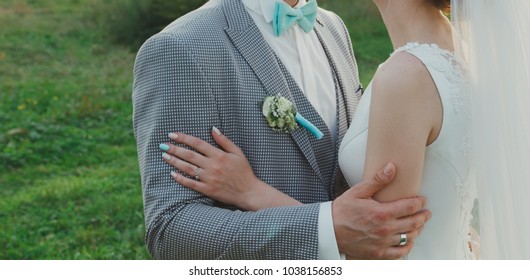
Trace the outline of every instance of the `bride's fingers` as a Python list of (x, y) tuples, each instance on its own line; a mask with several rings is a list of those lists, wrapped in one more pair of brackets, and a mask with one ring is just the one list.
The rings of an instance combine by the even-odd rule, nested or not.
[(164, 151), (171, 156), (176, 157), (182, 160), (202, 168), (206, 168), (206, 166), (208, 159), (203, 155), (194, 151), (190, 150), (186, 148), (180, 147), (170, 144), (163, 144), (160, 148)]
[(171, 133), (167, 136), (172, 140), (177, 143), (183, 144), (188, 146), (194, 149), (203, 155), (210, 157), (215, 155), (222, 151), (220, 150), (203, 140), (196, 137), (192, 136), (182, 133)]
[(165, 162), (169, 163), (171, 165), (182, 172), (191, 176), (195, 176), (200, 167), (194, 165), (182, 160), (167, 153), (163, 153), (162, 156)]
[(221, 133), (219, 129), (213, 126), (212, 131), (212, 135), (216, 143), (225, 151), (229, 153), (233, 153), (235, 154), (244, 156), (244, 155), (241, 149), (236, 145), (227, 137)]
[(205, 188), (205, 184), (199, 181), (192, 179), (186, 177), (176, 172), (171, 172), (171, 175), (176, 182), (183, 186), (195, 191), (208, 195), (204, 193)]

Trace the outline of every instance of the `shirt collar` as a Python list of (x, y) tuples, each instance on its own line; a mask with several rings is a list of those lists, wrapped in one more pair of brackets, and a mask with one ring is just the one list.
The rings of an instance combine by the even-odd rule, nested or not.
[[(272, 23), (273, 19), (275, 7), (275, 2), (281, 2), (284, 0), (242, 0), (243, 3), (247, 8), (260, 15), (263, 16), (267, 23)], [(308, 2), (305, 0), (299, 0), (295, 7), (298, 8), (306, 4)]]

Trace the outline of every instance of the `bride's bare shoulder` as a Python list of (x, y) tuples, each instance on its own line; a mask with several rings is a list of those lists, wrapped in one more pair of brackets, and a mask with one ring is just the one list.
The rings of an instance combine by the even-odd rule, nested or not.
[(384, 63), (378, 69), (374, 77), (373, 84), (375, 94), (390, 95), (399, 95), (400, 98), (434, 98), (439, 99), (437, 88), (428, 70), (421, 60), (408, 52), (403, 51), (394, 54)]
[(392, 119), (398, 123), (394, 124), (405, 123), (417, 129), (423, 128), (422, 132), (429, 135), (427, 144), (432, 143), (436, 138), (439, 132), (443, 115), (441, 102), (437, 87), (428, 70), (421, 60), (409, 53), (405, 52), (401, 52), (393, 55), (383, 64), (378, 69), (372, 83), (371, 118), (377, 115), (379, 119)]

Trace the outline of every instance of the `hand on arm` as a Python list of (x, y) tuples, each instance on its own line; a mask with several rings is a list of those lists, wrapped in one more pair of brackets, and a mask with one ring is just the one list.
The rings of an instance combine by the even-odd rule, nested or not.
[[(406, 255), (412, 249), (413, 241), (419, 234), (424, 224), (430, 217), (430, 211), (421, 211), (425, 206), (425, 198), (416, 198), (404, 199), (390, 203), (380, 203), (373, 199), (374, 195), (392, 181), (396, 173), (394, 164), (389, 164), (384, 170), (380, 170), (375, 176), (358, 184), (334, 201), (332, 206), (334, 230), (340, 251), (351, 258), (370, 259), (395, 259)], [(174, 178), (178, 183), (220, 201), (248, 210), (257, 210), (280, 206), (296, 205), (301, 203), (256, 178), (243, 153), (226, 136), (218, 134), (213, 130), (212, 135), (215, 140), (225, 151), (220, 150), (197, 138), (185, 134), (179, 133), (170, 137), (177, 143), (184, 144), (199, 152), (195, 152), (172, 144), (168, 152), (171, 156), (166, 162), (192, 177), (195, 173), (196, 167), (205, 168), (201, 173), (201, 182), (196, 181), (179, 174)], [(399, 242), (399, 235), (403, 232), (408, 232), (409, 244), (403, 247), (395, 247)], [(210, 174), (204, 170), (211, 170)]]
[[(332, 207), (333, 225), (340, 252), (352, 258), (396, 259), (407, 255), (412, 248), (414, 241), (431, 215), (429, 211), (422, 210), (425, 206), (425, 198), (414, 197), (418, 193), (425, 146), (435, 134), (429, 129), (424, 135), (423, 141), (406, 141), (417, 130), (405, 131), (406, 123), (393, 123), (403, 114), (414, 108), (401, 104), (400, 109), (407, 109), (402, 112), (386, 111), (393, 116), (383, 115), (387, 119), (380, 123), (383, 128), (375, 129), (375, 138), (393, 137), (396, 142), (391, 144), (393, 149), (407, 151), (402, 154), (380, 153), (367, 163), (366, 173), (365, 180), (352, 188), (334, 201)], [(220, 201), (249, 210), (256, 210), (273, 207), (298, 204), (300, 203), (257, 179), (242, 152), (228, 138), (213, 131), (211, 136), (223, 150), (218, 149), (199, 139), (177, 132), (178, 137), (172, 137), (175, 142), (193, 148), (197, 153), (185, 148), (170, 145), (168, 153), (172, 156), (167, 162), (186, 174), (193, 176), (197, 167), (201, 169), (200, 183), (181, 175), (175, 176), (178, 183)], [(421, 158), (419, 166), (411, 166), (401, 161), (408, 158), (410, 152), (414, 155), (414, 159)], [(400, 172), (396, 178), (395, 166), (391, 163), (385, 170), (378, 171), (390, 159), (400, 167)], [(407, 233), (409, 242), (406, 246), (397, 246), (400, 241), (400, 233)], [(380, 140), (374, 139), (375, 147), (387, 144)], [(388, 84), (395, 94), (399, 94), (398, 87)], [(389, 97), (382, 100), (397, 104), (399, 102)], [(389, 136), (385, 134), (390, 132), (397, 135)], [(413, 143), (414, 147), (402, 146)], [(396, 130), (397, 125), (403, 126)], [(397, 139), (401, 135), (404, 139)]]
[[(336, 238), (340, 252), (347, 255), (351, 259), (397, 259), (407, 255), (412, 248), (414, 239), (418, 236), (425, 223), (430, 219), (431, 215), (429, 211), (424, 210), (426, 199), (422, 197), (409, 198), (387, 203), (382, 203), (373, 199), (374, 195), (384, 189), (395, 180), (396, 169), (394, 164), (389, 163), (372, 177), (354, 186), (333, 202), (333, 221)], [(396, 246), (400, 241), (400, 236), (402, 232), (407, 232), (409, 241), (406, 246)]]
[(222, 134), (217, 128), (212, 128), (212, 136), (216, 142), (223, 150), (217, 148), (202, 140), (192, 136), (181, 133), (173, 133), (168, 136), (177, 144), (183, 144), (195, 150), (196, 152), (186, 148), (168, 144), (169, 148), (164, 157), (165, 161), (183, 173), (193, 177), (199, 167), (200, 173), (200, 180), (190, 179), (176, 172), (172, 173), (173, 178), (180, 184), (214, 199), (230, 205), (236, 206), (242, 209), (252, 211), (275, 207), (300, 205), (301, 203), (276, 189), (256, 177), (243, 152), (232, 141)]
[[(375, 193), (391, 182), (396, 172), (393, 164), (389, 164), (385, 170), (381, 170), (372, 178), (357, 185), (335, 200), (332, 205), (334, 229), (340, 250), (353, 258), (383, 258), (392, 259), (404, 256), (409, 252), (424, 223), (430, 218), (430, 213), (426, 211), (419, 211), (425, 207), (425, 198), (416, 198), (406, 199), (391, 203), (379, 203), (372, 198)], [(197, 138), (179, 132), (176, 138), (172, 134), (172, 139), (176, 142), (194, 148), (196, 152), (170, 144), (171, 159), (165, 161), (190, 176), (194, 175), (196, 166), (209, 169), (211, 173), (201, 171), (201, 183), (179, 174), (175, 178), (180, 184), (223, 202), (249, 210), (256, 210), (280, 206), (296, 205), (300, 203), (256, 178), (241, 151), (225, 136), (217, 134), (214, 129), (212, 135), (215, 140), (225, 151), (220, 150)], [(395, 247), (399, 242), (399, 236), (400, 232), (408, 232), (410, 242), (408, 246), (402, 247)], [(207, 159), (204, 155), (209, 155)]]

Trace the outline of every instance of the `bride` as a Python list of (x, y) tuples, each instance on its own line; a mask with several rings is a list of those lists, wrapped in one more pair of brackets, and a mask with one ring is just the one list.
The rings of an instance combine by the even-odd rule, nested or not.
[[(480, 208), (480, 257), (490, 259), (530, 259), (530, 207), (527, 202), (530, 195), (530, 139), (530, 53), (527, 49), (530, 45), (530, 2), (525, 0), (435, 0), (373, 0), (380, 11), (395, 49), (387, 61), (380, 66), (362, 98), (351, 126), (341, 145), (339, 159), (341, 168), (350, 186), (372, 176), (388, 161), (395, 163), (399, 171), (393, 183), (378, 193), (375, 198), (380, 201), (391, 201), (420, 194), (428, 198), (433, 217), (416, 241), (408, 259), (469, 259), (477, 256), (477, 249), (469, 245), (471, 210), (477, 194)], [(246, 167), (236, 173), (227, 169), (209, 176), (207, 170), (217, 163), (213, 157), (201, 168), (201, 188), (185, 177), (172, 173), (177, 182), (227, 204), (241, 205), (241, 201), (253, 201), (253, 210), (271, 207), (281, 201), (292, 204), (292, 199), (256, 178), (241, 151), (226, 137), (214, 130), (213, 137), (226, 153), (235, 154), (225, 166), (236, 165)], [(272, 194), (256, 200), (257, 187)], [(181, 134), (174, 142), (182, 143), (191, 137)], [(451, 22), (443, 14), (451, 7)], [(182, 161), (191, 161), (181, 154)], [(177, 167), (174, 161), (166, 161)]]

